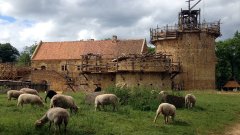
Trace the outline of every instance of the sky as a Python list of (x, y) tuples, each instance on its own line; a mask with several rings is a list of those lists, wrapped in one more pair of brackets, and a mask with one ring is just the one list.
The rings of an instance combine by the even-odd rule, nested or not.
[[(9, 43), (21, 51), (26, 46), (30, 46), (41, 41), (49, 42), (54, 41), (71, 41), (92, 39), (101, 40), (112, 37), (112, 35), (117, 35), (119, 39), (145, 39), (149, 42), (150, 37), (149, 30), (151, 28), (162, 27), (167, 25), (173, 25), (177, 23), (178, 19), (178, 13), (181, 9), (187, 9), (188, 7), (186, 0), (0, 0), (0, 43)], [(222, 36), (216, 40), (224, 40), (232, 37), (236, 30), (240, 30), (240, 0), (203, 0), (193, 9), (197, 9), (201, 8), (201, 20), (205, 20), (207, 22), (213, 22), (221, 20), (221, 30)], [(192, 5), (198, 1), (194, 0)]]

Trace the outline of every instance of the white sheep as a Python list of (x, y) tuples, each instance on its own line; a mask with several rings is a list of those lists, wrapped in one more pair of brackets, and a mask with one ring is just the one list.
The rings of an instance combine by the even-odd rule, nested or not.
[(27, 88), (23, 88), (19, 90), (25, 93), (36, 95), (40, 97), (38, 91), (34, 89)]
[(97, 107), (100, 111), (100, 107), (101, 105), (104, 110), (104, 105), (109, 105), (110, 103), (113, 107), (113, 111), (115, 111), (115, 109), (118, 103), (118, 99), (116, 95), (112, 94), (103, 94), (96, 96), (95, 101), (95, 112), (97, 109)]
[(18, 97), (18, 101), (17, 106), (21, 105), (23, 108), (23, 104), (33, 104), (31, 105), (36, 104), (40, 106), (44, 106), (43, 102), (39, 96), (31, 94), (22, 94)]
[(71, 112), (74, 111), (76, 113), (78, 110), (78, 108), (74, 101), (73, 97), (66, 95), (60, 94), (56, 94), (58, 95), (54, 95), (51, 100), (50, 103), (50, 108), (57, 107), (61, 107), (67, 109), (69, 108)]
[(189, 109), (190, 108), (194, 107), (196, 102), (196, 97), (192, 94), (187, 94), (185, 97), (185, 107)]
[(14, 90), (10, 90), (7, 92), (8, 100), (11, 100), (11, 98), (15, 98), (16, 99), (22, 94), (24, 93), (22, 91)]
[(159, 114), (163, 114), (164, 118), (165, 124), (168, 123), (169, 116), (171, 116), (173, 122), (174, 120), (174, 118), (176, 114), (176, 107), (174, 105), (167, 103), (161, 103), (158, 108), (156, 112), (156, 115), (154, 119), (154, 123), (155, 123), (157, 118)]
[(59, 107), (54, 107), (56, 108), (51, 108), (47, 111), (43, 117), (35, 122), (35, 126), (37, 127), (41, 127), (42, 126), (49, 121), (50, 121), (49, 130), (51, 127), (52, 122), (53, 122), (55, 126), (54, 127), (56, 133), (57, 127), (58, 125), (59, 131), (60, 133), (60, 128), (62, 123), (64, 123), (64, 131), (66, 134), (66, 129), (68, 122), (70, 114), (69, 114), (67, 110)]

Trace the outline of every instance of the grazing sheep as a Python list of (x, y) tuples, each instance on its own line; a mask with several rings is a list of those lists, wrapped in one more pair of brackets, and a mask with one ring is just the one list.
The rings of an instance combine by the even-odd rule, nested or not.
[(11, 98), (15, 98), (16, 99), (22, 94), (24, 93), (22, 91), (14, 90), (10, 90), (7, 92), (8, 100), (11, 100)]
[(158, 115), (162, 113), (164, 116), (165, 125), (167, 123), (168, 123), (169, 116), (171, 116), (173, 122), (174, 120), (174, 119), (176, 112), (176, 107), (174, 105), (167, 103), (161, 103), (158, 108), (156, 112), (156, 115), (154, 119), (154, 123), (155, 123), (158, 116)]
[(55, 126), (54, 127), (56, 133), (57, 127), (58, 125), (59, 131), (60, 133), (60, 128), (62, 123), (64, 123), (64, 131), (66, 134), (66, 128), (68, 123), (69, 117), (70, 116), (67, 110), (59, 107), (54, 107), (56, 108), (51, 108), (47, 111), (43, 117), (35, 122), (35, 126), (37, 127), (41, 127), (42, 126), (49, 121), (50, 121), (49, 127), (49, 131), (50, 130), (52, 122), (53, 122)]
[(103, 94), (96, 96), (95, 101), (95, 112), (97, 109), (97, 107), (100, 111), (100, 107), (101, 105), (104, 110), (104, 105), (107, 105), (112, 104), (113, 108), (113, 111), (115, 111), (115, 109), (118, 103), (118, 99), (116, 95), (112, 94)]
[(185, 98), (181, 96), (178, 96), (165, 94), (165, 95), (162, 96), (161, 101), (163, 103), (168, 103), (172, 104), (177, 108), (184, 108), (185, 104)]
[(45, 103), (47, 103), (47, 99), (46, 101), (47, 97), (50, 99), (55, 95), (58, 94), (53, 90), (49, 90), (46, 92)]
[(57, 107), (61, 107), (66, 109), (70, 108), (71, 114), (73, 110), (75, 113), (78, 111), (78, 108), (74, 101), (74, 99), (70, 96), (59, 94), (55, 95), (54, 95), (51, 100), (50, 104), (50, 108)]
[(37, 90), (28, 88), (23, 88), (19, 90), (25, 93), (31, 94), (39, 96), (39, 94)]
[(189, 109), (190, 108), (194, 107), (196, 102), (196, 97), (192, 94), (187, 94), (185, 97), (185, 107)]
[(23, 108), (23, 104), (33, 104), (31, 105), (36, 104), (40, 106), (44, 106), (44, 105), (40, 97), (36, 95), (30, 94), (22, 94), (18, 97), (18, 101), (17, 106), (19, 106), (19, 103)]

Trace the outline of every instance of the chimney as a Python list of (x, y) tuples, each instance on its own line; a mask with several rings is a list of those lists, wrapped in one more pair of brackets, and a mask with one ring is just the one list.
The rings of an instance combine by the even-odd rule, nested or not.
[(112, 41), (115, 42), (117, 42), (117, 36), (115, 35), (112, 36)]

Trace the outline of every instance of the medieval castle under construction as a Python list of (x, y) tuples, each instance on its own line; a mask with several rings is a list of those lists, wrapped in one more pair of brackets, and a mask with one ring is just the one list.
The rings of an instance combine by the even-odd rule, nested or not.
[[(48, 84), (50, 89), (61, 91), (66, 89), (77, 90), (93, 91), (96, 86), (101, 86), (103, 89), (112, 85), (124, 87), (133, 87), (144, 86), (161, 89), (176, 89), (180, 90), (201, 89), (215, 89), (215, 66), (216, 62), (215, 49), (215, 39), (221, 35), (220, 30), (220, 21), (211, 23), (201, 22), (200, 14), (200, 10), (193, 9), (201, 0), (192, 6), (188, 0), (189, 8), (186, 10), (180, 10), (178, 17), (178, 24), (174, 26), (167, 26), (160, 28), (150, 28), (150, 41), (155, 47), (156, 53), (148, 53), (147, 48), (147, 43), (145, 39), (129, 40), (120, 40), (115, 36), (109, 40), (96, 40), (92, 39), (85, 41), (48, 42), (40, 42), (35, 51), (32, 57), (30, 81), (36, 83), (43, 83)], [(3, 72), (10, 69), (0, 70)], [(0, 73), (2, 78), (4, 74)], [(4, 65), (0, 68), (4, 69)]]

